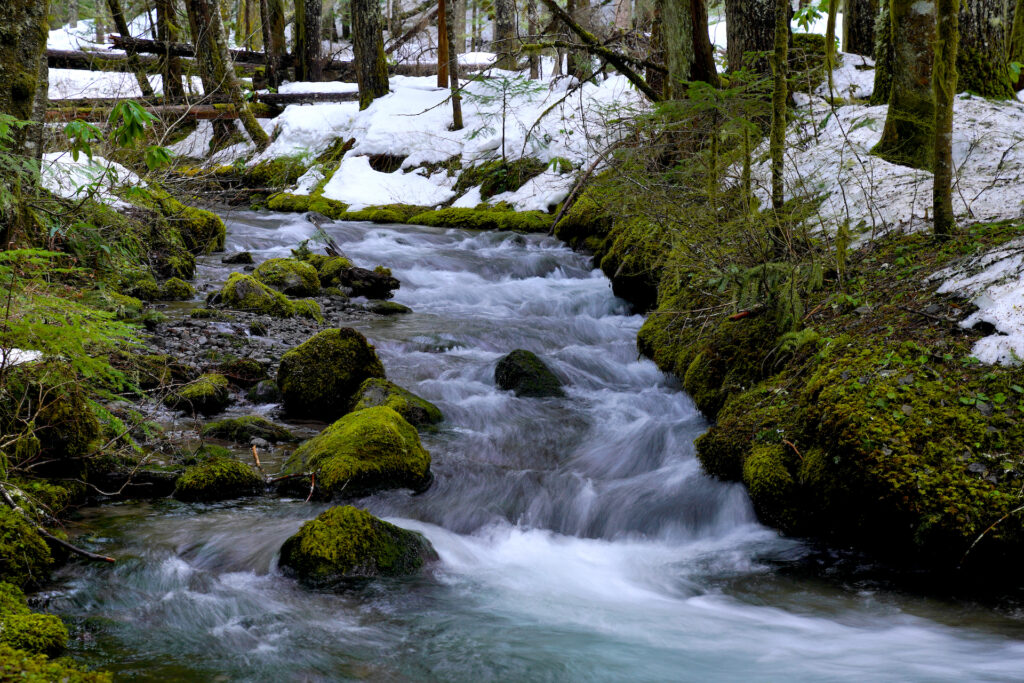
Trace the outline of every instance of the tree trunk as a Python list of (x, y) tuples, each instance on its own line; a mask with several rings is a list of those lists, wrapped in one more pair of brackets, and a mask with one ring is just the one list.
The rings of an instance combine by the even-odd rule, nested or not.
[(106, 40), (106, 26), (104, 6), (102, 2), (97, 1), (95, 6), (94, 19), (95, 38), (94, 42), (98, 44), (103, 44)]
[(264, 40), (268, 66), (268, 83), (275, 88), (287, 77), (284, 70), (283, 59), (287, 51), (287, 46), (285, 36), (285, 12), (283, 0), (262, 0), (261, 5), (265, 5), (265, 9), (260, 10), (266, 13), (264, 32)]
[[(183, 97), (185, 93), (182, 83), (182, 72), (179, 58), (170, 54), (169, 49), (163, 56), (161, 63), (161, 68), (164, 96), (169, 97)], [(157, 28), (158, 40), (168, 43), (179, 41), (173, 0), (156, 0)]]
[(960, 0), (937, 0), (937, 39), (935, 45), (933, 88), (935, 102), (933, 210), (935, 235), (942, 239), (948, 238), (955, 231), (955, 219), (952, 206), (952, 180), (953, 174), (952, 141), (954, 97), (957, 91), (958, 31)]
[(746, 66), (759, 73), (766, 74), (770, 73), (770, 62), (768, 55), (772, 52), (774, 43), (774, 12), (775, 0), (725, 0), (727, 40), (727, 66), (730, 71), (737, 71)]
[(437, 87), (442, 88), (448, 85), (448, 74), (449, 50), (455, 48), (450, 48), (449, 43), (450, 32), (447, 23), (450, 13), (447, 8), (446, 0), (438, 0), (438, 14), (437, 18), (438, 34), (437, 65)]
[(466, 0), (456, 0), (453, 3), (453, 37), (456, 53), (460, 54), (466, 51), (466, 32), (467, 28), (466, 19)]
[(320, 81), (322, 76), (320, 55), (321, 43), (321, 0), (295, 0), (295, 68), (297, 81)]
[[(1012, 17), (1008, 18), (1007, 59), (1008, 63), (1024, 64), (1024, 0), (1015, 0), (1015, 4), (1010, 5), (1012, 12)], [(1020, 91), (1024, 86), (1024, 74), (1023, 72), (1014, 85), (1015, 90)], [(1013, 4), (1014, 0), (1009, 0)]]
[(959, 88), (985, 97), (1005, 99), (1012, 99), (1015, 95), (1007, 58), (1006, 37), (1007, 8), (1002, 0), (963, 0), (959, 3), (959, 51), (957, 57), (957, 69), (959, 76)]
[[(592, 62), (591, 55), (585, 50), (571, 50), (568, 55), (568, 73), (581, 82), (592, 78)], [(590, 5), (589, 0), (571, 0), (567, 5), (567, 9), (580, 26), (589, 29), (593, 29), (590, 25)]]
[(710, 39), (708, 28), (707, 0), (690, 0), (692, 18), (692, 35), (694, 60), (691, 69), (690, 79), (694, 81), (702, 81), (717, 87), (720, 81), (718, 75), (717, 66), (714, 59), (714, 47)]
[(515, 15), (515, 0), (494, 0), (495, 24), (494, 46), (493, 51), (498, 54), (497, 68), (512, 70), (516, 68), (516, 38)]
[(892, 0), (890, 21), (891, 39), (893, 46), (892, 83), (889, 95), (889, 107), (882, 137), (872, 152), (893, 163), (924, 169), (930, 169), (933, 161), (934, 107), (932, 87), (933, 45), (936, 25), (935, 0)]
[(614, 19), (614, 27), (619, 32), (625, 32), (630, 28), (631, 24), (632, 7), (631, 0), (616, 0)]
[[(154, 96), (154, 92), (149, 82), (146, 74), (138, 62), (137, 56), (133, 49), (126, 50), (129, 57), (129, 63), (135, 75), (143, 97), (150, 97)], [(119, 0), (107, 0), (108, 7), (115, 26), (120, 34), (124, 36), (131, 36)]]
[(790, 9), (789, 0), (775, 0), (774, 17), (774, 48), (772, 62), (774, 80), (772, 102), (772, 118), (770, 134), (770, 146), (772, 185), (772, 207), (777, 212), (782, 209), (784, 204), (784, 179), (783, 175), (787, 120), (788, 85), (787, 80), (788, 70), (789, 16)]
[(458, 56), (461, 51), (460, 46), (454, 35), (456, 21), (452, 15), (458, 10), (459, 3), (449, 2), (446, 7), (447, 16), (445, 23), (449, 47), (448, 56), (449, 62), (447, 70), (449, 74), (449, 83), (452, 93), (451, 97), (453, 114), (452, 130), (460, 130), (464, 127), (461, 103)]
[(892, 39), (891, 14), (888, 0), (882, 0), (882, 7), (876, 19), (875, 30), (875, 48), (874, 53), (875, 67), (874, 88), (869, 102), (873, 105), (879, 105), (888, 103), (892, 84), (892, 72), (895, 55), (894, 43)]
[(840, 0), (830, 0), (829, 4), (825, 38), (825, 66), (827, 74), (827, 80), (829, 96), (833, 98), (834, 88), (834, 81), (833, 72), (836, 66), (836, 51), (835, 46), (837, 15)]
[[(843, 23), (842, 48), (844, 52), (870, 57), (874, 54), (875, 44), (875, 25), (879, 9), (879, 0), (843, 0)], [(881, 0), (885, 4), (889, 0)]]
[(359, 94), (360, 110), (365, 109), (377, 98), (387, 94), (389, 90), (388, 72), (383, 44), (382, 31), (383, 20), (377, 0), (352, 0), (352, 26), (353, 46)]
[[(527, 0), (527, 14), (529, 42), (534, 44), (538, 39), (537, 0)], [(531, 50), (528, 54), (530, 77), (533, 81), (541, 78), (541, 56), (539, 51)]]
[(691, 67), (694, 61), (693, 44), (693, 19), (688, 2), (685, 5), (677, 0), (656, 0), (656, 11), (661, 19), (661, 30), (663, 61), (667, 71), (662, 91), (666, 100), (681, 99), (684, 94), (683, 82), (690, 80)]
[(74, 27), (77, 26), (79, 19), (79, 7), (78, 0), (69, 0), (68, 5), (68, 12), (67, 23)]

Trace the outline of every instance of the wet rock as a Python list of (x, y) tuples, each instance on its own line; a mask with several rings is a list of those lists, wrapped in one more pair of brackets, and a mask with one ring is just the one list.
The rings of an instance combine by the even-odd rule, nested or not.
[(345, 413), (352, 405), (354, 396), (364, 381), (373, 377), (384, 378), (385, 374), (374, 348), (360, 332), (350, 328), (324, 330), (282, 356), (277, 379), (286, 411), (291, 414), (314, 419), (331, 419)]
[(357, 267), (339, 270), (336, 277), (336, 284), (344, 290), (348, 291), (349, 295), (354, 297), (361, 296), (371, 299), (389, 299), (393, 296), (392, 291), (400, 288), (400, 281), (393, 277), (389, 269), (378, 266), (373, 270)]
[(495, 381), (501, 389), (513, 391), (518, 397), (540, 397), (563, 396), (564, 394), (560, 381), (541, 359), (530, 351), (518, 349), (500, 359), (495, 369)]
[(353, 411), (357, 411), (379, 406), (386, 406), (394, 410), (411, 424), (417, 427), (439, 423), (444, 419), (440, 410), (432, 403), (385, 379), (372, 378), (365, 381), (361, 386), (358, 393)]
[(236, 358), (221, 363), (218, 368), (219, 372), (227, 377), (233, 384), (245, 388), (251, 387), (259, 382), (268, 378), (267, 370), (265, 365), (256, 360), (245, 358)]
[(235, 498), (254, 494), (263, 489), (264, 481), (247, 465), (228, 457), (214, 456), (205, 461), (187, 468), (176, 483), (174, 497), (182, 501), (195, 502), (205, 502)]
[(387, 489), (408, 488), (418, 491), (427, 489), (431, 481), (430, 455), (422, 446), (416, 429), (391, 408), (381, 406), (369, 408), (348, 414), (335, 422), (315, 437), (305, 442), (292, 454), (284, 468), (284, 474), (315, 473), (317, 491), (321, 498), (329, 498), (337, 495), (356, 496)]
[(271, 380), (265, 380), (258, 383), (248, 392), (246, 396), (248, 400), (256, 404), (277, 403), (281, 401), (281, 395), (276, 382)]
[(412, 309), (404, 305), (389, 301), (375, 300), (371, 300), (365, 306), (365, 310), (382, 315), (396, 315), (412, 313)]
[(210, 415), (223, 411), (230, 402), (229, 384), (227, 378), (219, 374), (206, 374), (186, 385), (182, 389), (167, 396), (164, 401), (167, 406), (175, 409)]
[(421, 534), (398, 527), (351, 506), (330, 508), (311, 521), (304, 524), (296, 534), (285, 541), (280, 552), (280, 566), (288, 574), (311, 586), (324, 587), (343, 585), (348, 582), (379, 577), (407, 576), (417, 573), (428, 563), (439, 558), (430, 543)]
[(272, 442), (287, 442), (296, 440), (295, 436), (287, 429), (275, 424), (260, 416), (244, 416), (246, 417), (230, 418), (209, 423), (202, 428), (201, 436), (221, 438), (241, 443), (248, 444), (257, 438)]
[(263, 262), (254, 270), (254, 276), (260, 281), (289, 296), (314, 296), (319, 292), (321, 285), (316, 269), (310, 264), (295, 259), (275, 258)]
[(246, 250), (241, 252), (237, 252), (224, 256), (221, 260), (222, 263), (227, 264), (253, 264), (254, 260), (252, 254)]
[(251, 276), (233, 273), (219, 294), (220, 303), (234, 309), (279, 317), (303, 316), (323, 321), (319, 306), (315, 301), (307, 300), (293, 301)]

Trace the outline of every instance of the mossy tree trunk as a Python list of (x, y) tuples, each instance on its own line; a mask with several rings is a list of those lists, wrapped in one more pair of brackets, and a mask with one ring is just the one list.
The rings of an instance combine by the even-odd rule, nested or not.
[[(156, 0), (157, 30), (157, 38), (167, 44), (179, 41), (179, 34), (176, 22), (175, 6), (173, 0)], [(182, 74), (180, 58), (170, 55), (169, 47), (161, 62), (161, 70), (164, 95), (168, 97), (183, 97), (185, 93), (182, 82)]]
[(494, 26), (495, 30), (493, 51), (498, 55), (497, 68), (513, 70), (516, 66), (516, 37), (515, 14), (515, 0), (494, 0)]
[(718, 78), (714, 63), (711, 43), (707, 30), (707, 12), (704, 0), (687, 0), (683, 2), (676, 0), (656, 0), (656, 10), (661, 20), (661, 48), (663, 52), (663, 60), (667, 73), (664, 80), (663, 91), (665, 99), (680, 99), (685, 95), (683, 82), (701, 80), (717, 86)]
[(892, 82), (892, 67), (894, 60), (894, 44), (892, 40), (891, 22), (891, 14), (888, 0), (882, 0), (882, 6), (876, 19), (875, 26), (875, 41), (874, 58), (875, 62), (874, 89), (869, 101), (873, 105), (887, 104), (889, 98)]
[(963, 0), (959, 3), (959, 47), (957, 57), (957, 69), (959, 76), (959, 88), (985, 97), (1007, 99), (1015, 97), (1007, 58), (1006, 33), (1008, 9), (1004, 0)]
[(830, 0), (828, 10), (825, 40), (825, 62), (827, 73), (827, 79), (829, 94), (831, 97), (834, 92), (834, 83), (833, 72), (836, 66), (836, 49), (835, 45), (837, 16), (840, 0)]
[(772, 60), (773, 77), (772, 116), (770, 135), (770, 148), (772, 179), (772, 207), (777, 212), (782, 209), (784, 202), (784, 178), (783, 174), (787, 119), (788, 85), (787, 81), (788, 71), (789, 16), (790, 9), (789, 0), (775, 0), (774, 29), (774, 48)]
[(844, 52), (871, 57), (874, 53), (875, 45), (875, 29), (876, 21), (879, 11), (879, 0), (843, 0), (843, 14), (842, 47)]
[[(539, 29), (537, 11), (537, 0), (527, 0), (527, 16), (529, 40), (533, 44), (537, 39), (537, 33)], [(541, 55), (536, 51), (531, 50), (528, 56), (528, 62), (531, 80), (538, 80), (541, 76)]]
[(737, 71), (747, 66), (762, 74), (769, 74), (771, 69), (769, 56), (773, 50), (775, 30), (775, 0), (725, 0), (725, 8), (727, 23), (727, 66), (730, 71)]
[(295, 63), (296, 81), (320, 81), (322, 76), (321, 55), (321, 0), (295, 0)]
[[(154, 97), (154, 92), (148, 80), (146, 73), (142, 68), (134, 49), (127, 47), (128, 60), (130, 67), (134, 73), (143, 96), (146, 97)], [(118, 32), (125, 38), (131, 37), (125, 17), (119, 0), (106, 0), (109, 11)]]
[(360, 109), (365, 109), (377, 98), (387, 94), (389, 90), (388, 72), (384, 50), (382, 32), (383, 22), (379, 5), (376, 0), (352, 0), (352, 38), (359, 94)]
[(872, 152), (893, 163), (923, 169), (930, 169), (933, 161), (934, 103), (932, 87), (933, 47), (936, 25), (935, 0), (891, 0), (890, 25), (893, 56), (889, 94), (889, 107), (882, 137)]
[(263, 24), (264, 50), (267, 57), (267, 79), (270, 86), (276, 88), (285, 78), (282, 62), (287, 50), (285, 35), (285, 12), (283, 0), (261, 0), (261, 15)]
[[(1010, 5), (1012, 12), (1008, 20), (1006, 44), (1007, 48), (1007, 63), (1024, 64), (1024, 0), (1009, 0), (1015, 4)], [(1021, 90), (1024, 86), (1024, 74), (1021, 74), (1014, 85), (1015, 90)]]
[(937, 31), (934, 62), (933, 85), (935, 106), (933, 211), (935, 235), (942, 239), (948, 238), (955, 231), (955, 221), (952, 205), (952, 180), (953, 174), (952, 141), (954, 97), (957, 91), (957, 62), (959, 33), (958, 29), (960, 0), (937, 0)]

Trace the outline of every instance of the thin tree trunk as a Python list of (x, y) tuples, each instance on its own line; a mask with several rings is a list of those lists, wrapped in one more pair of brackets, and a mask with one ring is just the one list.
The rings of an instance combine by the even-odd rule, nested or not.
[(874, 89), (870, 99), (872, 105), (886, 104), (889, 100), (892, 83), (892, 71), (895, 58), (895, 50), (892, 38), (892, 32), (890, 6), (888, 0), (882, 0), (882, 7), (876, 19), (874, 56), (875, 64)]
[[(171, 55), (168, 49), (163, 56), (161, 67), (164, 97), (183, 97), (185, 93), (182, 83), (182, 74), (180, 58)], [(157, 30), (158, 40), (168, 43), (175, 42), (179, 39), (175, 18), (174, 0), (156, 0)]]
[(772, 103), (772, 118), (770, 136), (770, 146), (772, 185), (772, 207), (778, 213), (784, 206), (784, 156), (786, 139), (788, 90), (787, 80), (789, 31), (789, 0), (775, 0), (774, 51), (772, 61), (774, 80)]
[(988, 98), (1011, 99), (1016, 96), (1010, 74), (1005, 41), (1007, 13), (1003, 0), (963, 0), (958, 2), (959, 44), (957, 59), (957, 69), (959, 77), (959, 88)]
[[(154, 92), (149, 82), (146, 74), (139, 63), (136, 53), (133, 49), (129, 48), (126, 50), (129, 60), (129, 64), (136, 77), (137, 82), (144, 97), (154, 97)], [(131, 36), (119, 0), (107, 0), (108, 7), (115, 26), (120, 34), (127, 37)]]
[(828, 91), (830, 97), (834, 96), (834, 81), (833, 72), (836, 66), (836, 58), (835, 37), (838, 9), (840, 0), (830, 0), (827, 20), (825, 40), (825, 66), (827, 74)]
[[(1009, 36), (1007, 40), (1008, 63), (1024, 64), (1024, 0), (1016, 0), (1012, 7), (1012, 20), (1009, 24), (1008, 29)], [(1024, 74), (1023, 72), (1014, 85), (1015, 90), (1020, 91), (1024, 86)]]
[(730, 71), (737, 71), (746, 66), (759, 73), (768, 74), (771, 68), (768, 56), (773, 51), (774, 39), (774, 12), (775, 0), (725, 0), (727, 40), (727, 66)]
[(68, 5), (68, 14), (67, 23), (74, 27), (77, 26), (79, 19), (79, 5), (78, 0), (69, 0)]
[(466, 51), (466, 32), (467, 28), (466, 23), (466, 0), (455, 0), (453, 7), (454, 24), (452, 24), (454, 41), (456, 52), (460, 54)]
[(516, 68), (515, 0), (495, 0), (494, 5), (495, 19), (494, 52), (498, 54), (497, 68), (512, 70)]
[[(530, 43), (535, 43), (538, 38), (537, 0), (527, 0), (527, 16), (529, 39)], [(535, 50), (531, 50), (528, 55), (530, 75), (530, 79), (537, 80), (541, 77), (540, 69), (541, 65), (540, 53)]]
[(97, 1), (95, 7), (94, 20), (95, 38), (94, 42), (98, 44), (103, 44), (106, 40), (106, 21), (104, 3)]
[(451, 89), (451, 94), (453, 117), (453, 130), (460, 130), (464, 127), (461, 103), (459, 76), (459, 62), (460, 46), (454, 35), (456, 21), (452, 15), (458, 10), (459, 4), (454, 2), (449, 2), (446, 7), (447, 16), (445, 23), (449, 47), (448, 56), (449, 62), (447, 71), (449, 75), (449, 85)]
[(382, 31), (383, 20), (377, 0), (352, 0), (352, 30), (355, 65), (359, 90), (360, 109), (365, 109), (377, 98), (387, 94), (389, 90), (388, 72), (383, 44)]
[(320, 35), (321, 29), (320, 15), (321, 11), (321, 0), (295, 0), (295, 57), (296, 81), (321, 81), (321, 61), (320, 57), (321, 39)]
[(285, 15), (284, 0), (261, 0), (266, 6), (267, 19), (264, 34), (265, 49), (268, 59), (268, 81), (272, 87), (277, 87), (286, 77), (283, 60), (287, 50), (287, 45), (285, 35)]
[(632, 5), (630, 0), (616, 0), (614, 19), (614, 27), (619, 32), (625, 32), (630, 28), (631, 24)]
[(714, 56), (714, 48), (708, 32), (708, 23), (707, 0), (690, 0), (692, 19), (693, 62), (691, 68), (690, 79), (694, 81), (702, 81), (717, 87), (720, 83)]
[(446, 0), (438, 0), (438, 9), (437, 24), (438, 28), (437, 71), (437, 87), (442, 88), (448, 85), (448, 74), (449, 50), (454, 48), (449, 46), (449, 37), (451, 33), (448, 29), (447, 23), (449, 15), (446, 5)]
[(844, 52), (870, 57), (874, 54), (875, 44), (875, 27), (877, 16), (879, 12), (879, 1), (886, 4), (889, 0), (843, 0), (843, 27), (842, 44)]
[(932, 80), (935, 104), (933, 210), (935, 235), (941, 239), (947, 238), (956, 230), (952, 204), (952, 181), (953, 171), (952, 148), (953, 112), (954, 98), (957, 91), (957, 77), (958, 31), (960, 0), (937, 0), (937, 37), (935, 47), (934, 72)]
[[(579, 81), (582, 82), (592, 77), (592, 62), (591, 55), (584, 49), (570, 50), (568, 56), (568, 73)], [(571, 10), (567, 4), (567, 10), (580, 25), (588, 29), (592, 29), (590, 18), (590, 5), (589, 0), (570, 0)]]
[(933, 158), (934, 104), (932, 88), (933, 46), (935, 31), (935, 0), (892, 0), (890, 22), (893, 48), (892, 83), (889, 94), (889, 107), (882, 137), (872, 152), (893, 163), (924, 169), (931, 168)]

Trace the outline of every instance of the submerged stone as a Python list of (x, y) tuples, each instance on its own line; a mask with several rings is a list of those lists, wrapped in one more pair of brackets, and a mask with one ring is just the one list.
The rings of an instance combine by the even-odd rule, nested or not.
[(201, 433), (205, 437), (216, 437), (247, 444), (257, 438), (272, 442), (287, 442), (296, 440), (293, 434), (287, 429), (271, 422), (260, 416), (244, 416), (246, 417), (230, 418), (210, 423), (204, 426)]
[(437, 559), (437, 554), (427, 539), (418, 533), (401, 528), (377, 518), (366, 511), (350, 506), (329, 508), (313, 520), (305, 523), (295, 535), (286, 540), (281, 549), (279, 565), (289, 574), (312, 586), (325, 587), (378, 577), (396, 577), (414, 575), (428, 563)]
[(237, 252), (224, 256), (221, 260), (222, 263), (227, 264), (240, 264), (245, 265), (254, 263), (254, 259), (251, 252), (245, 251)]
[(564, 395), (560, 381), (541, 359), (535, 354), (529, 351), (518, 349), (500, 359), (495, 369), (495, 381), (501, 389), (514, 391), (516, 396), (529, 397), (555, 397)]

